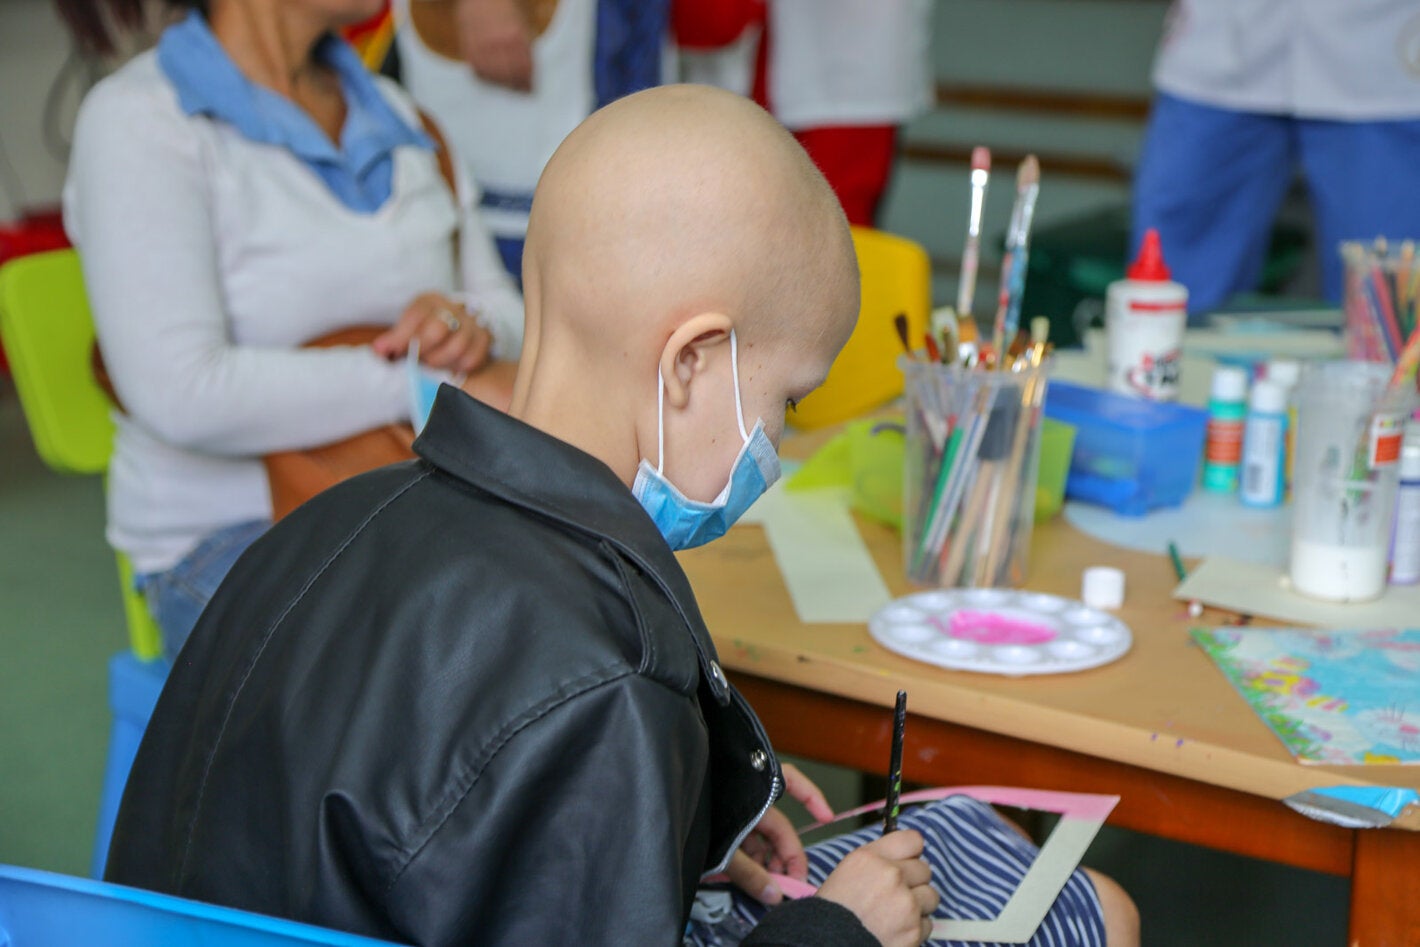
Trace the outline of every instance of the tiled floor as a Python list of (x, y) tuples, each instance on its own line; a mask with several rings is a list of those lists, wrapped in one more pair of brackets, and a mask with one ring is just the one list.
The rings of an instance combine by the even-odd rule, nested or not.
[[(0, 380), (0, 670), (0, 861), (83, 875), (88, 868), (108, 724), (104, 690), (105, 659), (125, 644), (113, 560), (102, 538), (102, 499), (99, 479), (60, 477), (47, 471), (34, 455), (12, 389)], [(1219, 945), (1322, 947), (1344, 944), (1347, 886), (1344, 880), (1279, 868), (1106, 828), (1087, 860), (1120, 881), (1141, 906), (1147, 947)], [(857, 774), (806, 765), (840, 808), (856, 800)]]

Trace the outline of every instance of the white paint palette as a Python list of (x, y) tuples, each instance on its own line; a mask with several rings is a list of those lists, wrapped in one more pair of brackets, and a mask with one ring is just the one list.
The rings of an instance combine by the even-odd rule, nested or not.
[(1133, 644), (1130, 629), (1115, 616), (1063, 597), (1021, 590), (989, 589), (953, 589), (921, 592), (899, 598), (876, 612), (869, 620), (869, 632), (879, 644), (903, 656), (946, 668), (1016, 676), (1063, 673), (1101, 666), (1122, 657)]

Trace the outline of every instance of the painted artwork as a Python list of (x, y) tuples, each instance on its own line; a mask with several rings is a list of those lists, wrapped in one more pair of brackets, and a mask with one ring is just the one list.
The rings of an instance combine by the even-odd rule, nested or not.
[(1300, 762), (1328, 764), (1420, 764), (1420, 629), (1336, 631), (1242, 627), (1193, 630), (1193, 636), (1236, 688)]

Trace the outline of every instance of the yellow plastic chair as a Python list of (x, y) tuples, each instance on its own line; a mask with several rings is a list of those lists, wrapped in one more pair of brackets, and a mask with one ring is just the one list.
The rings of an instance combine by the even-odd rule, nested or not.
[[(15, 259), (0, 268), (0, 333), (24, 413), (39, 456), (51, 468), (61, 473), (92, 474), (106, 471), (111, 453), (114, 426), (110, 414), (113, 405), (92, 376), (91, 361), (94, 330), (76, 251), (58, 250)], [(161, 655), (161, 636), (142, 595), (133, 587), (132, 567), (123, 553), (115, 553), (131, 647), (137, 656), (146, 660)]]
[(919, 348), (928, 323), (931, 305), (930, 264), (925, 248), (910, 239), (869, 228), (852, 227), (852, 234), (861, 274), (861, 303), (858, 324), (830, 371), (823, 386), (802, 401), (786, 420), (797, 429), (811, 429), (846, 421), (881, 406), (903, 393), (904, 379), (897, 363), (904, 350), (893, 322), (898, 312), (907, 316), (910, 340)]

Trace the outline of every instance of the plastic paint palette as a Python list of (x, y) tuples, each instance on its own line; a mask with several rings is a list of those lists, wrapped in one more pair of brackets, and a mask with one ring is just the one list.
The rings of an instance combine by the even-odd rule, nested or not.
[(921, 592), (898, 599), (879, 610), (869, 621), (870, 634), (881, 646), (907, 657), (946, 668), (1016, 676), (1070, 672), (1105, 665), (1124, 655), (1133, 644), (1130, 629), (1116, 617), (1073, 600), (1031, 591), (992, 589), (959, 589)]

